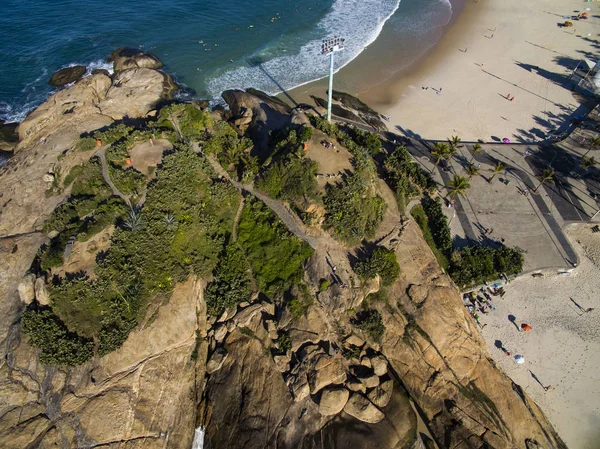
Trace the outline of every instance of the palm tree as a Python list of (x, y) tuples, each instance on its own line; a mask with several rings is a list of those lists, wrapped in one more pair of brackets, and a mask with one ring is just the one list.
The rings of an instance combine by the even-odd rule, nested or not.
[[(482, 153), (483, 149), (483, 148), (480, 143), (476, 143), (472, 148), (473, 153), (478, 154)], [(474, 161), (474, 157), (473, 155), (470, 162), (472, 165), (473, 159)]]
[(458, 195), (464, 197), (467, 189), (470, 188), (470, 184), (467, 178), (462, 176), (454, 175), (453, 180), (449, 182), (448, 194), (445, 196), (454, 196)]
[(460, 145), (461, 141), (461, 139), (457, 136), (451, 136), (451, 137), (447, 139), (451, 148), (457, 149), (462, 147), (462, 145)]
[(442, 159), (449, 159), (449, 148), (447, 144), (439, 142), (434, 143), (434, 148), (431, 153), (436, 159), (434, 166), (431, 171), (433, 172), (434, 168), (439, 165)]
[(549, 168), (544, 170), (543, 174), (541, 175), (536, 176), (539, 180), (540, 178), (540, 183), (534, 190), (534, 192), (538, 192), (537, 191), (545, 182), (554, 183), (554, 179), (553, 179), (555, 172), (553, 168)]
[(492, 177), (489, 179), (488, 180), (489, 183), (491, 183), (497, 174), (501, 173), (505, 168), (504, 164), (498, 161), (494, 167)]
[(595, 137), (590, 143), (590, 145), (592, 149), (597, 149), (599, 146), (600, 148), (600, 137)]
[(470, 164), (466, 167), (466, 171), (469, 176), (468, 178), (469, 180), (471, 179), (478, 174), (479, 174), (480, 170), (479, 168), (472, 164)]
[(588, 156), (584, 157), (583, 157), (580, 163), (580, 167), (583, 169), (586, 169), (590, 167), (595, 165), (597, 161), (595, 159), (592, 155), (592, 157), (586, 157)]

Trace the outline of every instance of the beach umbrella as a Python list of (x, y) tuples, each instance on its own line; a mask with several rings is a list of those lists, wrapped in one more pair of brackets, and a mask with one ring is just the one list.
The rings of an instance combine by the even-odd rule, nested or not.
[(521, 329), (526, 332), (528, 332), (532, 330), (532, 327), (529, 325), (525, 323), (522, 323), (521, 325)]
[(510, 139), (505, 137), (506, 138), (504, 138), (501, 140), (505, 143), (511, 143)]
[(525, 360), (524, 356), (518, 354), (514, 356), (514, 361), (518, 364), (522, 364), (526, 361)]

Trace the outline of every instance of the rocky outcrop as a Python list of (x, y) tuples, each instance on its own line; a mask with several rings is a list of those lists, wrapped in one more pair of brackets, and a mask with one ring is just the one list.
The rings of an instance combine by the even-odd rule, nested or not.
[(19, 296), (22, 302), (26, 304), (31, 304), (35, 298), (35, 274), (28, 274), (24, 276), (24, 277), (18, 285), (18, 290)]
[(290, 121), (290, 116), (291, 108), (286, 104), (275, 97), (268, 96), (262, 92), (252, 89), (246, 91), (238, 90), (230, 90), (223, 92), (222, 97), (228, 105), (231, 111), (232, 115), (230, 122), (239, 127), (240, 132), (247, 132), (254, 142), (256, 147), (257, 155), (267, 157), (266, 151), (268, 146), (268, 137), (271, 130), (284, 128)]
[(385, 416), (378, 408), (369, 401), (366, 397), (359, 393), (353, 393), (344, 408), (344, 411), (350, 415), (361, 421), (372, 424), (380, 422)]
[(3, 156), (2, 152), (10, 153), (18, 143), (18, 135), (17, 131), (18, 125), (17, 123), (6, 123), (0, 120), (0, 165), (2, 162)]
[(136, 49), (124, 47), (117, 49), (107, 58), (107, 62), (112, 62), (113, 66), (114, 72), (118, 72), (129, 69), (142, 68), (153, 69), (157, 70), (163, 67), (162, 62), (155, 56), (149, 53)]
[(212, 355), (208, 361), (206, 367), (206, 373), (210, 375), (221, 369), (226, 360), (228, 355), (226, 350), (223, 348), (218, 348)]
[(176, 286), (169, 304), (155, 311), (148, 311), (154, 318), (132, 333), (120, 349), (87, 365), (67, 370), (55, 367), (47, 367), (39, 363), (34, 350), (16, 337), (17, 327), (12, 327), (10, 337), (5, 341), (9, 346), (8, 354), (0, 369), (0, 445), (7, 448), (44, 447), (76, 448), (83, 447), (113, 447), (116, 441), (119, 447), (141, 447), (153, 449), (168, 447), (187, 449), (191, 447), (195, 417), (195, 394), (202, 391), (196, 384), (196, 376), (204, 376), (204, 363), (198, 364), (192, 360), (192, 353), (197, 350), (198, 360), (206, 360), (206, 342), (196, 346), (196, 331), (205, 332), (205, 309), (202, 294), (204, 283), (191, 279)]
[(381, 351), (428, 420), (428, 426), (442, 447), (484, 447), (525, 449), (526, 439), (536, 439), (543, 447), (559, 449), (566, 447), (536, 404), (503, 373), (495, 367), (474, 322), (466, 312), (457, 289), (442, 271), (429, 250), (416, 223), (410, 222), (406, 227), (397, 246), (397, 256), (402, 269), (401, 276), (394, 287), (389, 303), (392, 308), (380, 307), (386, 330), (381, 342)]
[(77, 65), (75, 66), (67, 67), (59, 70), (52, 75), (49, 81), (49, 84), (56, 87), (61, 87), (67, 84), (74, 82), (78, 80), (86, 74), (87, 68), (84, 66)]
[(328, 388), (323, 390), (319, 404), (319, 413), (324, 416), (335, 415), (341, 412), (348, 400), (350, 392), (347, 389), (338, 387), (339, 388)]

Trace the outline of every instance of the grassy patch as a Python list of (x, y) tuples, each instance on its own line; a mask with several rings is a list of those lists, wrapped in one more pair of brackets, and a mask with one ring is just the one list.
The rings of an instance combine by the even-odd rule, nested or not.
[(251, 265), (254, 274), (258, 282), (259, 289), (267, 295), (282, 293), (298, 282), (302, 276), (302, 267), (306, 259), (312, 255), (312, 249), (303, 241), (291, 233), (273, 212), (261, 202), (256, 200), (246, 201), (240, 220), (238, 231), (238, 241), (244, 250)]

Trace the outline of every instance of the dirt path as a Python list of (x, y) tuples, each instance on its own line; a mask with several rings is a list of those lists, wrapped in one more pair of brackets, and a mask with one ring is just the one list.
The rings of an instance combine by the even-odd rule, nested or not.
[(238, 226), (245, 203), (245, 199), (242, 195), (241, 200), (238, 209), (234, 218), (233, 228), (232, 233), (232, 238), (233, 242), (237, 242), (237, 236)]
[(207, 156), (208, 161), (219, 176), (224, 177), (235, 187), (239, 190), (248, 192), (266, 204), (284, 223), (292, 233), (309, 244), (312, 248), (316, 249), (319, 246), (318, 239), (307, 234), (304, 229), (304, 225), (301, 221), (286, 205), (279, 201), (272, 199), (265, 195), (255, 191), (253, 186), (243, 184), (232, 179), (229, 174), (213, 157)]
[(98, 150), (95, 154), (100, 158), (101, 164), (102, 174), (105, 181), (109, 186), (113, 192), (113, 194), (118, 196), (131, 208), (130, 196), (126, 196), (119, 191), (112, 181), (109, 174), (108, 167), (106, 160), (106, 150), (109, 146), (104, 146)]

